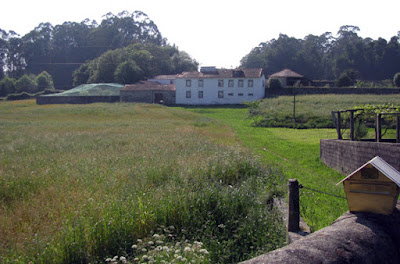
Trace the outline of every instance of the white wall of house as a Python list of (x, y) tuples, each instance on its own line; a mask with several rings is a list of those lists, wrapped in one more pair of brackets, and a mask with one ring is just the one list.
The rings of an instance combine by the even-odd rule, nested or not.
[[(175, 80), (176, 88), (176, 103), (186, 105), (202, 105), (225, 104), (241, 104), (245, 102), (254, 101), (261, 99), (265, 97), (265, 78), (263, 74), (260, 78), (194, 78), (190, 79), (182, 78), (178, 78)], [(202, 79), (203, 84), (200, 83)], [(239, 85), (243, 83), (242, 87)]]

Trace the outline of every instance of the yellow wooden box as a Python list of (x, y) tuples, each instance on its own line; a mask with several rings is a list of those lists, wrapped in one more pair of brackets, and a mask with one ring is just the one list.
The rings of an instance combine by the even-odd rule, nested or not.
[(392, 213), (396, 205), (398, 199), (400, 182), (400, 173), (381, 158), (377, 156), (349, 175), (338, 184), (343, 183), (350, 212), (367, 212), (388, 215)]

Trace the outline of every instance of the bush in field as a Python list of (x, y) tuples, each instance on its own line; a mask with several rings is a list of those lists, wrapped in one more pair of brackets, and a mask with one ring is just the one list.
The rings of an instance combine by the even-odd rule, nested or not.
[(15, 92), (15, 79), (7, 77), (4, 77), (0, 82), (0, 97), (2, 97), (7, 96), (7, 95)]
[(276, 78), (271, 78), (273, 79), (269, 79), (268, 82), (268, 87), (272, 89), (277, 89), (282, 88), (282, 84), (280, 80)]
[(397, 72), (394, 76), (393, 82), (396, 87), (400, 87), (400, 71), (398, 74)]
[(37, 84), (34, 76), (33, 76), (25, 74), (23, 76), (16, 81), (16, 91), (20, 93), (24, 92), (31, 93), (35, 93), (37, 90)]
[(36, 77), (37, 89), (38, 91), (42, 91), (47, 89), (51, 90), (54, 89), (54, 86), (52, 78), (50, 74), (45, 71), (43, 71)]

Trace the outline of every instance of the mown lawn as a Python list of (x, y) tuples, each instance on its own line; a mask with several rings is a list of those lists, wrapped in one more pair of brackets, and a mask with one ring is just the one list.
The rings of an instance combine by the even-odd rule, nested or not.
[(244, 260), (284, 245), (285, 231), (278, 212), (267, 208), (266, 202), (273, 197), (282, 195), (279, 184), (283, 175), (266, 167), (249, 152), (240, 145), (232, 129), (216, 119), (179, 109), (155, 105), (135, 104), (50, 105), (37, 106), (33, 100), (0, 103), (0, 263), (94, 263), (124, 258), (136, 263), (152, 261), (210, 263), (230, 263)]

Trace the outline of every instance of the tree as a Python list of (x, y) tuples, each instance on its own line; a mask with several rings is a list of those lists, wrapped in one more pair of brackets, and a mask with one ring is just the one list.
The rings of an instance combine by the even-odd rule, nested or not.
[(46, 89), (54, 89), (54, 86), (52, 78), (50, 74), (45, 71), (43, 71), (36, 77), (37, 89), (38, 91), (42, 91)]
[(34, 93), (37, 91), (37, 85), (35, 79), (35, 77), (30, 75), (24, 74), (22, 77), (17, 80), (15, 85), (16, 89), (16, 92), (21, 93), (21, 92)]
[(114, 76), (115, 82), (122, 84), (131, 84), (135, 83), (141, 79), (143, 75), (142, 71), (135, 61), (131, 60), (130, 61), (126, 61), (120, 64), (119, 64), (114, 73)]
[(268, 80), (268, 88), (275, 89), (283, 88), (282, 87), (282, 85), (280, 80), (276, 78), (272, 78)]
[(400, 87), (400, 72), (399, 72), (395, 74), (394, 77), (393, 81), (395, 86), (398, 87)]
[(343, 73), (338, 79), (336, 82), (337, 87), (348, 87), (353, 85), (353, 80), (345, 73)]
[(7, 95), (15, 92), (15, 79), (7, 77), (4, 77), (0, 82), (0, 97), (2, 97), (7, 96)]

